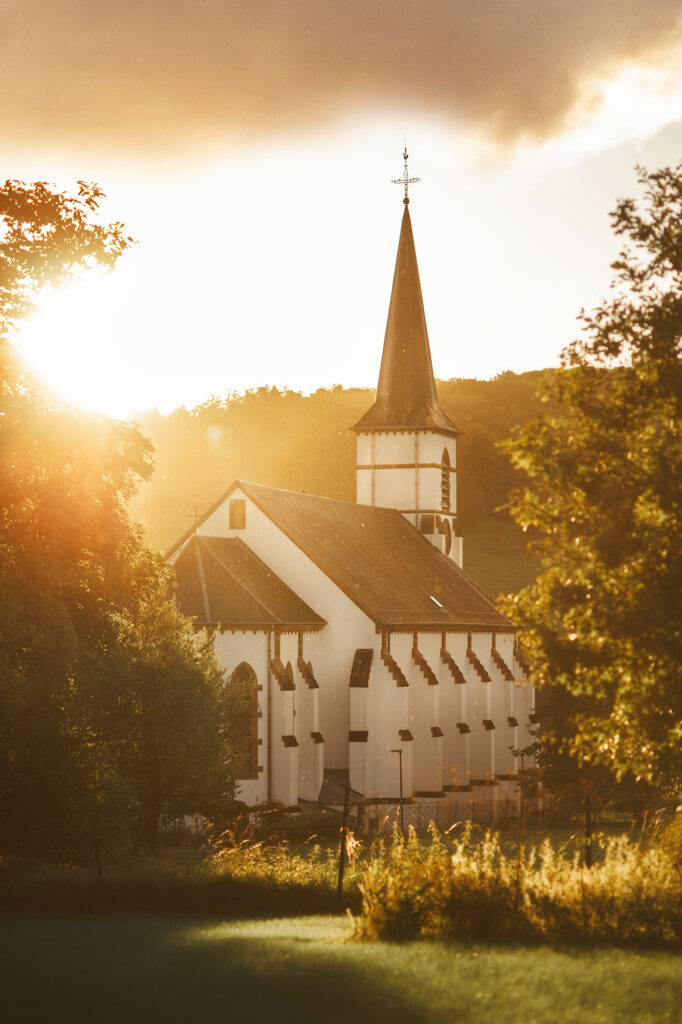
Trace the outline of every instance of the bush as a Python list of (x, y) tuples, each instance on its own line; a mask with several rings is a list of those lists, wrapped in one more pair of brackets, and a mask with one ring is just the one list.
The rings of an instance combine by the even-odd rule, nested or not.
[(411, 830), (406, 841), (396, 832), (390, 845), (378, 844), (361, 878), (362, 914), (355, 929), (361, 938), (407, 940), (424, 936), (455, 937), (459, 939), (498, 939), (679, 944), (682, 939), (682, 876), (664, 846), (641, 847), (623, 837), (606, 841), (601, 860), (593, 868), (585, 868), (579, 853), (571, 857), (553, 848), (549, 840), (527, 851), (521, 846), (515, 856), (504, 855), (498, 836), (488, 831), (482, 841), (475, 841), (471, 828), (449, 848), (433, 825), (428, 843), (421, 843)]

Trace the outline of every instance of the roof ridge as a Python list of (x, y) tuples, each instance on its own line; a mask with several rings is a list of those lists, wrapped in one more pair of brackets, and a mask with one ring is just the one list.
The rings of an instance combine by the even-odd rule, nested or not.
[(337, 498), (284, 488), (261, 484), (254, 483), (247, 481), (238, 480), (234, 482), (243, 488), (246, 487), (253, 487), (272, 492), (277, 492), (295, 496), (295, 497), (308, 498), (317, 501), (321, 501), (350, 506), (355, 509), (367, 509), (377, 513), (387, 513), (400, 515), (402, 518), (402, 512), (398, 509), (381, 506), (375, 506), (357, 502), (347, 499)]

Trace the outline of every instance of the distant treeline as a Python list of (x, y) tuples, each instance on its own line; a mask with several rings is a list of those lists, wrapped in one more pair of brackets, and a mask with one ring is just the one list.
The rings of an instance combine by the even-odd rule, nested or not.
[[(195, 505), (201, 515), (236, 478), (348, 500), (355, 500), (355, 437), (350, 428), (373, 403), (372, 389), (345, 389), (339, 386), (306, 395), (266, 387), (226, 399), (214, 398), (191, 410), (179, 409), (167, 416), (151, 411), (141, 418), (142, 429), (156, 448), (154, 476), (132, 503), (131, 514), (143, 524), (150, 545), (164, 550), (189, 528)], [(458, 379), (438, 383), (440, 404), (463, 433), (458, 442), (458, 503), (465, 539), (465, 567), (495, 592), (520, 586), (533, 575), (533, 562), (525, 556), (523, 536), (513, 524), (494, 514), (506, 501), (510, 490), (521, 482), (505, 453), (496, 446), (517, 425), (548, 411), (537, 393), (543, 370), (517, 374), (508, 371), (489, 381)], [(490, 530), (496, 531), (494, 564), (490, 564)]]

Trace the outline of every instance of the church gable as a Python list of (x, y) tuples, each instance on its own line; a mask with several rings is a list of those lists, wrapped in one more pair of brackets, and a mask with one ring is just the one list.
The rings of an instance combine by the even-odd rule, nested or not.
[[(346, 628), (373, 633), (372, 619), (365, 614), (352, 594), (347, 594), (334, 579), (286, 529), (286, 525), (257, 499), (257, 492), (266, 491), (287, 495), (293, 493), (238, 481), (231, 485), (201, 518), (196, 528), (197, 537), (204, 539), (218, 539), (239, 540), (263, 566), (270, 570), (321, 621), (343, 621)], [(165, 555), (172, 564), (176, 563), (193, 536), (195, 530), (191, 530)], [(348, 503), (330, 503), (352, 507)]]

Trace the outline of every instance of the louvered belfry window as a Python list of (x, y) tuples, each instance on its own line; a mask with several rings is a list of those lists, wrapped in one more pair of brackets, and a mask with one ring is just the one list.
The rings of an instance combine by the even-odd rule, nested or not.
[(450, 460), (448, 450), (444, 449), (441, 462), (441, 511), (450, 512), (450, 504), (451, 500), (450, 489)]

